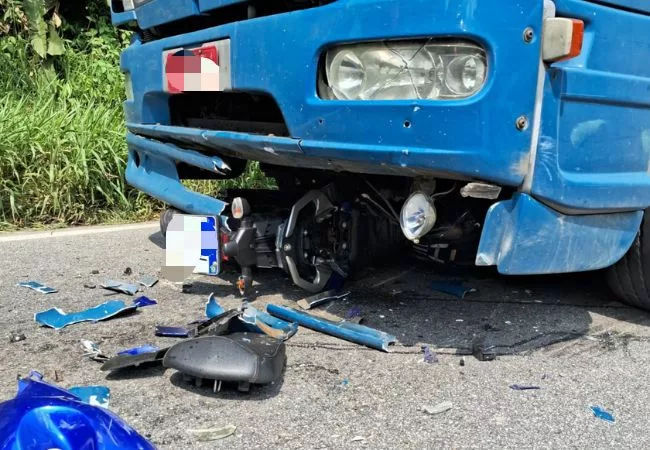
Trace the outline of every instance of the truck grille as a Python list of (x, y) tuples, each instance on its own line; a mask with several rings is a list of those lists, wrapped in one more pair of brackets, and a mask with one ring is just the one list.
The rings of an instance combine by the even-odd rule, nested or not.
[(281, 112), (275, 100), (268, 94), (254, 94), (242, 92), (187, 92), (170, 96), (169, 103), (171, 124), (177, 126), (224, 131), (240, 132), (280, 136), (290, 136)]

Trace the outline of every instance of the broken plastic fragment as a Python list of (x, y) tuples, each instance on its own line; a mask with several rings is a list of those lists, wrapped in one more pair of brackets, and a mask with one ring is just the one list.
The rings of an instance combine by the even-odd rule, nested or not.
[(455, 296), (462, 299), (469, 293), (477, 291), (473, 288), (468, 288), (464, 287), (462, 282), (458, 281), (434, 281), (431, 286), (433, 290)]
[(156, 325), (155, 336), (168, 337), (179, 337), (184, 338), (189, 336), (189, 330), (183, 327), (161, 326)]
[(14, 343), (26, 340), (26, 337), (24, 333), (16, 332), (11, 332), (9, 338), (9, 343)]
[(347, 292), (340, 294), (338, 294), (337, 290), (330, 290), (306, 298), (299, 301), (297, 303), (303, 310), (308, 310), (321, 305), (330, 301), (335, 300), (342, 299), (348, 296), (351, 292)]
[(117, 353), (118, 356), (127, 355), (135, 356), (159, 351), (159, 348), (150, 344), (146, 344), (141, 346), (121, 351)]
[(430, 364), (438, 363), (439, 361), (436, 353), (431, 350), (430, 347), (425, 345), (424, 347), (423, 345), (424, 356), (423, 361)]
[(101, 350), (98, 345), (91, 341), (87, 340), (82, 340), (80, 341), (86, 352), (83, 356), (91, 359), (96, 361), (103, 362), (110, 358), (104, 354)]
[(527, 385), (523, 385), (513, 384), (509, 386), (511, 389), (520, 391), (529, 390), (539, 390), (542, 388), (538, 386)]
[(222, 428), (200, 429), (189, 429), (188, 433), (194, 436), (197, 441), (204, 442), (212, 441), (222, 439), (230, 436), (234, 434), (237, 429), (235, 425), (228, 425)]
[(156, 448), (116, 415), (105, 409), (84, 403), (72, 393), (59, 387), (43, 382), (41, 377), (31, 376), (19, 380), (19, 389), (16, 397), (0, 404), (0, 448), (5, 449), (34, 448), (58, 448), (73, 449), (88, 448), (108, 450), (152, 450)]
[(453, 407), (453, 402), (446, 401), (433, 406), (424, 406), (421, 408), (424, 413), (431, 415), (437, 415), (443, 413), (452, 409)]
[(133, 304), (138, 307), (144, 307), (153, 305), (157, 305), (158, 303), (155, 299), (151, 299), (145, 296), (140, 296), (133, 301)]
[(110, 391), (108, 387), (102, 386), (80, 386), (68, 388), (68, 391), (78, 397), (84, 402), (90, 405), (103, 407), (104, 408), (108, 408), (110, 399)]
[(397, 340), (395, 336), (361, 325), (345, 321), (339, 322), (334, 322), (320, 318), (308, 313), (276, 305), (270, 304), (267, 307), (267, 312), (286, 321), (298, 323), (298, 324), (317, 331), (379, 350), (388, 351), (388, 346)]
[(34, 320), (41, 325), (50, 327), (58, 330), (72, 324), (87, 321), (91, 321), (95, 322), (109, 319), (119, 315), (130, 313), (136, 310), (137, 306), (133, 305), (127, 306), (122, 300), (113, 300), (83, 311), (67, 314), (59, 308), (52, 308), (46, 311), (35, 313)]
[(151, 288), (152, 287), (159, 281), (159, 279), (153, 276), (148, 275), (144, 275), (138, 280), (138, 284), (142, 285), (143, 286)]
[(107, 361), (101, 366), (100, 370), (105, 371), (113, 371), (127, 368), (138, 367), (148, 367), (161, 364), (164, 357), (169, 348), (165, 348), (147, 353), (143, 353), (134, 355), (130, 354), (125, 354), (116, 356)]
[(286, 340), (293, 336), (298, 330), (298, 324), (287, 322), (272, 316), (266, 312), (260, 311), (252, 307), (247, 307), (240, 318), (243, 322), (256, 327), (262, 332), (277, 339)]
[(44, 294), (49, 294), (58, 292), (58, 290), (54, 288), (48, 287), (45, 285), (36, 281), (29, 281), (27, 282), (19, 282), (16, 286), (25, 287), (31, 289)]
[(353, 307), (347, 312), (345, 316), (345, 320), (349, 320), (361, 317), (361, 310), (360, 308), (355, 306), (356, 307)]
[(213, 292), (209, 297), (209, 298), (206, 304), (205, 313), (207, 318), (210, 319), (221, 315), (225, 313), (225, 309), (218, 303)]
[(616, 422), (615, 421), (613, 414), (598, 406), (591, 406), (594, 416), (602, 420), (612, 423)]
[(101, 285), (102, 288), (116, 292), (123, 293), (129, 295), (133, 295), (138, 292), (139, 288), (135, 285), (127, 283), (112, 280), (108, 280), (108, 281)]

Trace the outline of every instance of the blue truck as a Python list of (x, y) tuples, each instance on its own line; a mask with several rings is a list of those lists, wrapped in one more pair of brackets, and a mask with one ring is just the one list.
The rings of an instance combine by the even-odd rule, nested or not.
[[(126, 119), (129, 155), (125, 178), (131, 185), (171, 206), (161, 217), (163, 233), (173, 214), (219, 216), (220, 257), (234, 259), (241, 268), (240, 289), (249, 288), (255, 267), (278, 267), (286, 271), (297, 285), (311, 292), (322, 291), (357, 273), (362, 268), (408, 251), (435, 264), (495, 266), (501, 274), (548, 274), (606, 269), (611, 288), (624, 302), (650, 310), (650, 222), (644, 219), (644, 210), (650, 206), (650, 2), (641, 0), (195, 0), (111, 0), (113, 24), (134, 31), (131, 45), (122, 53), (121, 66), (127, 81)], [(234, 189), (217, 198), (189, 190), (182, 179), (221, 180), (240, 176), (252, 160), (278, 185), (275, 190)]]

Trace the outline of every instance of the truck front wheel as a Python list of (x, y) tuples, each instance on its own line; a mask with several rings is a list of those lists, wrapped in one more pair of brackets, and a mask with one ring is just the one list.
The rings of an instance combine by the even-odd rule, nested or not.
[(608, 282), (613, 292), (624, 302), (630, 305), (650, 311), (650, 219), (648, 219), (649, 209), (644, 216), (639, 232), (631, 247), (623, 258), (613, 266), (608, 269)]

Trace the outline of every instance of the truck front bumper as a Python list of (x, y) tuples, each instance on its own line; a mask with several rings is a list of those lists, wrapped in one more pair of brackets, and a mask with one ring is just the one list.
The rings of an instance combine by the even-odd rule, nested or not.
[[(541, 26), (543, 2), (538, 0), (477, 2), (438, 2), (427, 0), (339, 0), (326, 6), (246, 20), (144, 43), (136, 42), (122, 54), (122, 68), (131, 78), (134, 97), (124, 105), (130, 132), (163, 140), (199, 139), (215, 149), (247, 159), (258, 159), (279, 164), (405, 175), (427, 174), (465, 179), (480, 179), (511, 186), (519, 186), (528, 169), (532, 127), (521, 131), (515, 126), (518, 117), (533, 118), (540, 50), (538, 38), (527, 44), (523, 38), (524, 29), (531, 27), (538, 36)], [(431, 37), (467, 39), (483, 44), (488, 54), (488, 81), (479, 93), (465, 100), (343, 101), (320, 99), (317, 93), (319, 62), (326, 49), (341, 43), (393, 39), (417, 39)], [(289, 138), (281, 139), (246, 134), (171, 127), (167, 92), (163, 88), (163, 51), (196, 45), (222, 39), (231, 39), (231, 85), (233, 90), (266, 93), (277, 101), (289, 132)]]

